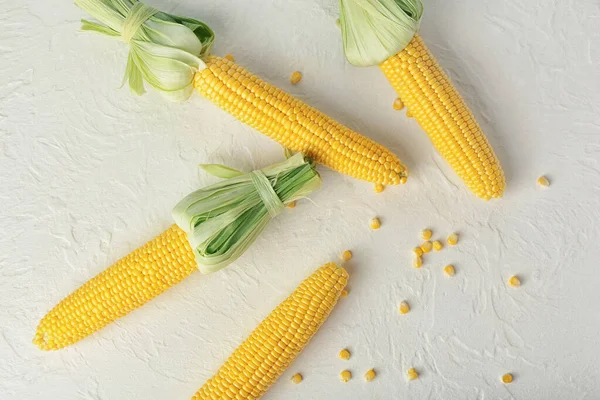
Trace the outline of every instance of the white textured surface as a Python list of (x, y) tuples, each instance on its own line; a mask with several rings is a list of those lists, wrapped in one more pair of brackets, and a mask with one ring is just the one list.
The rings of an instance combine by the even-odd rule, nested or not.
[[(169, 11), (201, 18), (216, 29), (216, 54), (233, 53), (240, 64), (394, 150), (412, 170), (408, 184), (376, 195), (370, 185), (323, 170), (325, 185), (310, 203), (305, 201), (276, 220), (247, 254), (230, 268), (210, 276), (195, 275), (141, 309), (78, 344), (58, 352), (42, 353), (30, 343), (37, 323), (47, 310), (79, 285), (168, 226), (170, 209), (181, 196), (213, 180), (196, 171), (198, 162), (223, 162), (245, 170), (281, 160), (281, 148), (197, 96), (185, 104), (167, 104), (154, 92), (138, 99), (118, 86), (124, 69), (126, 50), (123, 43), (77, 32), (81, 12), (67, 0), (0, 1), (0, 399), (5, 400), (53, 399), (80, 400), (189, 399), (257, 323), (309, 273), (347, 247), (353, 250), (351, 290), (313, 341), (264, 399), (600, 399), (600, 289), (599, 251), (600, 181), (600, 9), (596, 0), (536, 1), (427, 0), (422, 35), (475, 111), (503, 163), (509, 183), (504, 200), (485, 203), (473, 197), (445, 165), (416, 124), (391, 108), (395, 95), (377, 68), (355, 69), (344, 62), (336, 24), (336, 0), (192, 0), (151, 2)], [(461, 235), (461, 246), (429, 256), (422, 270), (411, 269), (411, 249), (418, 241), (418, 231), (428, 225), (440, 236), (457, 229)], [(406, 384), (402, 373), (412, 365), (423, 372), (420, 380)], [(521, 289), (508, 289), (505, 282), (515, 272), (524, 278)], [(287, 77), (297, 68), (305, 74), (301, 84), (290, 88)], [(547, 190), (537, 189), (535, 179), (546, 173), (554, 184)], [(455, 279), (444, 278), (440, 268), (451, 262), (458, 268)], [(413, 312), (401, 317), (396, 309), (402, 299), (411, 301)], [(370, 232), (367, 221), (374, 215), (382, 216), (382, 230)], [(349, 367), (357, 378), (346, 384), (339, 382), (338, 373)], [(379, 370), (376, 381), (366, 384), (361, 375), (372, 366)], [(337, 352), (347, 345), (354, 355), (348, 363), (337, 360)], [(500, 375), (513, 370), (516, 380), (510, 387), (499, 383)], [(298, 370), (306, 377), (302, 385), (291, 385), (287, 379)]]

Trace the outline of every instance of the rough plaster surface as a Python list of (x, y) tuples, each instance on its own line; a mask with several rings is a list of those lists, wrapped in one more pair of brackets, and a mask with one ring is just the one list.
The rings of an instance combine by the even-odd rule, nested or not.
[[(323, 169), (324, 189), (274, 221), (244, 257), (227, 269), (211, 276), (194, 275), (154, 301), (84, 341), (58, 352), (43, 353), (30, 343), (38, 320), (56, 303), (88, 279), (171, 224), (170, 208), (185, 194), (214, 180), (196, 170), (197, 163), (218, 162), (249, 170), (282, 159), (280, 147), (197, 96), (185, 104), (169, 104), (154, 92), (138, 99), (118, 86), (124, 69), (126, 49), (123, 43), (77, 32), (82, 13), (67, 0), (0, 1), (0, 372), (0, 400), (107, 400), (188, 399), (264, 316), (318, 265), (337, 258), (342, 249), (352, 248), (350, 296), (342, 300), (322, 330), (264, 399), (437, 399), (460, 400), (507, 399), (600, 399), (600, 278), (599, 261), (600, 171), (600, 8), (596, 1), (516, 0), (427, 0), (421, 34), (471, 105), (503, 163), (509, 181), (505, 199), (486, 203), (473, 197), (436, 153), (415, 122), (392, 109), (394, 93), (377, 68), (356, 69), (344, 62), (336, 21), (336, 0), (191, 0), (151, 2), (175, 13), (199, 17), (216, 29), (216, 54), (233, 53), (240, 64), (356, 129), (391, 147), (413, 172), (408, 184), (375, 195), (372, 186)], [(411, 269), (411, 248), (418, 243), (418, 231), (430, 226), (438, 237), (457, 230), (461, 235), (460, 246), (428, 256), (422, 270)], [(402, 373), (412, 365), (422, 371), (421, 379), (407, 384)], [(294, 69), (305, 73), (301, 84), (291, 88), (287, 79)], [(505, 286), (508, 276), (520, 274), (524, 286), (515, 290)], [(545, 173), (553, 183), (547, 191), (536, 188), (535, 179)], [(396, 308), (404, 298), (412, 304), (412, 313), (401, 317)], [(367, 221), (378, 214), (384, 222), (380, 231), (371, 232)], [(344, 363), (335, 356), (343, 346), (352, 349), (353, 359)], [(360, 378), (371, 366), (378, 370), (377, 380), (367, 384)], [(337, 376), (346, 367), (358, 378), (342, 385)], [(446, 263), (455, 263), (457, 275), (449, 280), (440, 271)], [(291, 385), (288, 378), (298, 370), (306, 377), (302, 385)], [(515, 373), (515, 382), (507, 387), (498, 378), (508, 371)]]

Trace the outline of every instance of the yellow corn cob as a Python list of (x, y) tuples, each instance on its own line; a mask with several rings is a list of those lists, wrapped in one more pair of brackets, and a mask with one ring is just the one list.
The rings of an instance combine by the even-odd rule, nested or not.
[(191, 400), (233, 399), (254, 400), (260, 398), (284, 371), (300, 352), (325, 320), (336, 303), (347, 282), (348, 274), (344, 269), (331, 262), (321, 267), (306, 280), (259, 325), (217, 372), (194, 396)]
[(407, 171), (398, 158), (382, 146), (338, 123), (329, 117), (279, 89), (261, 80), (230, 60), (210, 55), (205, 60), (207, 68), (197, 73), (193, 83), (199, 93), (241, 121), (260, 131), (291, 150), (303, 153), (316, 162), (353, 177), (386, 185), (400, 183), (407, 175)]
[(171, 227), (151, 241), (142, 246), (90, 280), (54, 307), (39, 323), (33, 342), (42, 350), (57, 350), (80, 340), (144, 304), (179, 282), (198, 269), (193, 252), (188, 242), (185, 232), (173, 224)]
[(505, 178), (498, 160), (470, 110), (447, 76), (440, 67), (419, 36), (416, 35), (405, 49), (381, 63), (380, 67), (410, 112), (428, 135), (436, 148), (476, 196), (487, 199), (501, 197), (505, 188)]

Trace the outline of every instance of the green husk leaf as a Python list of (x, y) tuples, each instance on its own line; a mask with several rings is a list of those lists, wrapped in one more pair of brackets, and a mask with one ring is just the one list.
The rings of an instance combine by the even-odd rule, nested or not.
[(370, 66), (377, 65), (404, 49), (412, 39), (418, 30), (423, 11), (423, 6), (420, 0), (340, 0), (340, 22), (345, 53), (349, 62), (356, 66)]
[(182, 101), (188, 99), (193, 90), (193, 77), (196, 72), (207, 67), (201, 59), (208, 54), (214, 41), (214, 33), (209, 26), (198, 20), (173, 15), (156, 10), (136, 0), (74, 0), (74, 4), (101, 22), (99, 23), (82, 20), (82, 30), (98, 33), (115, 38), (121, 38), (130, 45), (130, 49), (123, 83), (128, 82), (132, 92), (138, 95), (145, 93), (144, 82), (148, 83), (167, 97), (175, 101)]
[(220, 178), (227, 179), (233, 178), (244, 174), (244, 172), (238, 170), (233, 168), (218, 164), (201, 164), (200, 166), (203, 170), (212, 175)]
[[(228, 265), (240, 257), (257, 238), (276, 213), (272, 213), (277, 207), (280, 212), (284, 205), (307, 196), (321, 185), (321, 179), (313, 164), (299, 153), (284, 161), (265, 168), (257, 172), (245, 173), (227, 167), (216, 165), (202, 165), (201, 167), (215, 175), (229, 178), (221, 182), (196, 191), (187, 196), (176, 205), (172, 213), (175, 223), (187, 233), (189, 241), (194, 251), (200, 272), (212, 273)], [(264, 202), (269, 203), (270, 212)], [(271, 187), (264, 187), (265, 181)], [(277, 196), (269, 199), (268, 196)]]

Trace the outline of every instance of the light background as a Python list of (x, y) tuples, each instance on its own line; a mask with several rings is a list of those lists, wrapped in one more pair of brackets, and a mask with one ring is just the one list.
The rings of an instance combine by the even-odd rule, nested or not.
[[(434, 150), (416, 123), (392, 108), (395, 93), (377, 68), (357, 69), (344, 62), (336, 20), (338, 11), (336, 0), (191, 0), (150, 2), (167, 11), (204, 20), (217, 32), (215, 54), (233, 53), (240, 64), (351, 127), (388, 146), (411, 168), (409, 183), (375, 195), (371, 185), (322, 169), (325, 183), (321, 191), (272, 222), (254, 246), (234, 265), (209, 277), (196, 274), (136, 312), (70, 348), (48, 354), (30, 344), (37, 322), (53, 305), (90, 278), (170, 225), (170, 208), (188, 192), (214, 181), (197, 170), (198, 163), (214, 162), (248, 170), (282, 160), (281, 147), (196, 95), (185, 104), (169, 104), (154, 92), (138, 98), (119, 87), (128, 51), (123, 43), (76, 31), (84, 14), (67, 0), (20, 1), (0, 0), (0, 399), (111, 400), (188, 399), (249, 333), (304, 277), (348, 247), (352, 251), (350, 292), (307, 348), (264, 399), (461, 399), (600, 399), (600, 272), (599, 268), (600, 164), (600, 7), (596, 1), (516, 0), (427, 0), (421, 34), (476, 114), (504, 166), (509, 186), (504, 199), (487, 203), (472, 196)], [(427, 257), (423, 269), (411, 269), (411, 249), (419, 242), (418, 231), (431, 226), (437, 238), (458, 230), (461, 245)], [(413, 365), (423, 373), (418, 381), (406, 383), (403, 373)], [(446, 263), (455, 263), (458, 275), (449, 280), (440, 271)], [(287, 79), (295, 69), (305, 74), (301, 84), (292, 88)], [(513, 273), (522, 277), (523, 286), (515, 291), (505, 284)], [(361, 376), (372, 366), (379, 372), (376, 381), (366, 384)], [(382, 218), (383, 228), (373, 233), (367, 223), (375, 214)], [(344, 363), (335, 356), (343, 346), (352, 350), (353, 358)], [(337, 376), (346, 367), (357, 377), (346, 385)], [(499, 377), (510, 370), (516, 377), (512, 386), (501, 385)], [(553, 185), (542, 191), (534, 182), (545, 173)], [(396, 309), (405, 298), (414, 310), (404, 317)], [(291, 385), (289, 377), (298, 370), (306, 378), (300, 386)]]

